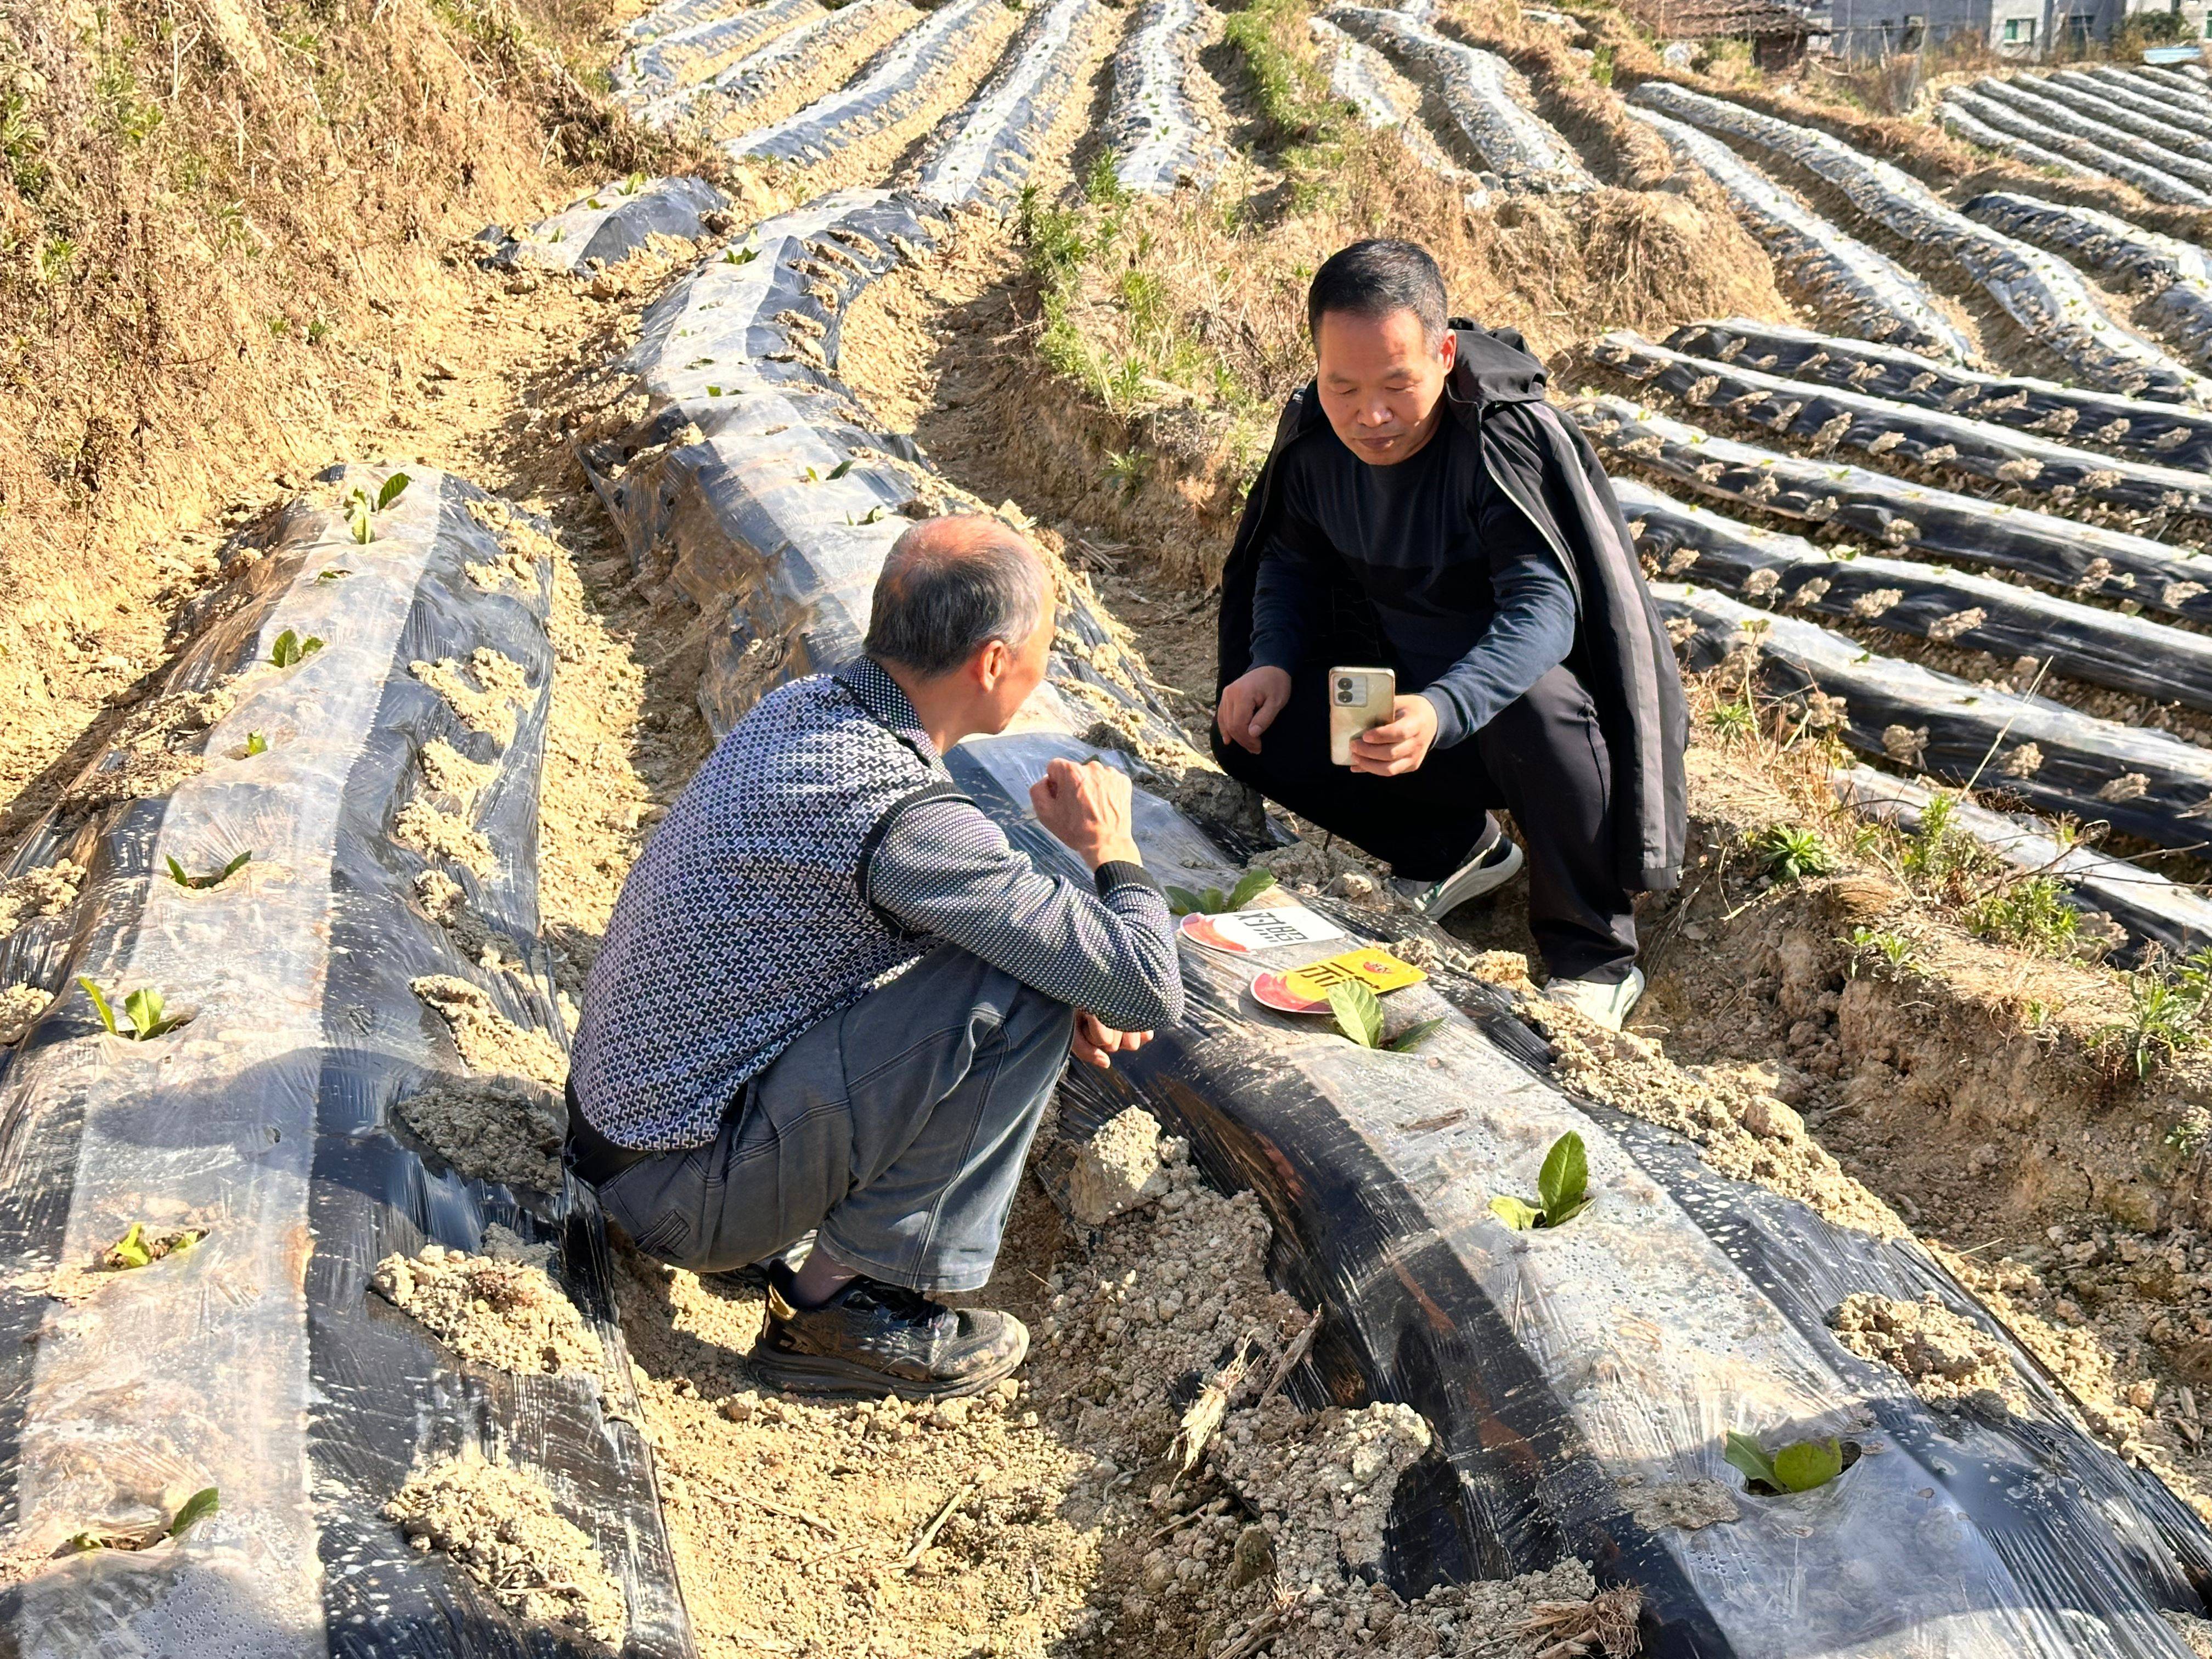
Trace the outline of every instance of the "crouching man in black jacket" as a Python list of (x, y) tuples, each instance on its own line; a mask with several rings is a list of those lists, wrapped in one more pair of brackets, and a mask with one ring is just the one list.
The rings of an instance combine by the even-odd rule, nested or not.
[[(1646, 592), (1628, 530), (1598, 461), (1577, 428), (1543, 401), (1544, 369), (1514, 332), (1448, 319), (1442, 275), (1426, 250), (1406, 241), (1366, 240), (1341, 251), (1316, 272), (1308, 301), (1318, 375), (1286, 405), (1270, 458), (1252, 489), (1224, 579), (1214, 750), (1224, 771), (1390, 865), (1402, 896), (1433, 919), (1509, 880), (1524, 862), (1488, 810), (1509, 809), (1527, 845), (1530, 928), (1549, 972), (1548, 994), (1617, 1030), (1640, 994), (1632, 894), (1672, 887), (1682, 858), (1686, 709), (1668, 637)], [(1356, 741), (1349, 773), (1328, 760), (1327, 675), (1335, 666), (1389, 666), (1398, 684), (1392, 719)]]

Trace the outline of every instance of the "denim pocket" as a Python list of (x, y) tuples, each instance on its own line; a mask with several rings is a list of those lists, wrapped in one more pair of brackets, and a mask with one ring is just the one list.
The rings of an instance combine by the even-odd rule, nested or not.
[(692, 1151), (678, 1159), (647, 1158), (623, 1170), (597, 1189), (604, 1209), (623, 1229), (640, 1253), (680, 1266), (691, 1251), (698, 1219), (701, 1154)]

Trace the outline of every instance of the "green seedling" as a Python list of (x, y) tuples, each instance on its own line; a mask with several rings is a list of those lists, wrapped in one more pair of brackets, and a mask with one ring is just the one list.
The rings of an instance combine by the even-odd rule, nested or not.
[(206, 1236), (204, 1229), (188, 1229), (150, 1239), (145, 1237), (143, 1224), (134, 1222), (125, 1234), (100, 1254), (100, 1266), (112, 1271), (125, 1271), (143, 1267), (170, 1255), (181, 1253)]
[(171, 878), (179, 886), (194, 890), (203, 890), (216, 887), (251, 860), (252, 854), (249, 850), (235, 856), (216, 872), (203, 876), (190, 875), (173, 855), (168, 856), (167, 860)]
[(211, 1486), (191, 1494), (168, 1519), (135, 1528), (87, 1529), (67, 1539), (64, 1548), (78, 1553), (99, 1550), (143, 1550), (166, 1540), (177, 1538), (195, 1524), (219, 1510), (219, 1489)]
[(189, 1015), (165, 1016), (165, 1000), (161, 993), (143, 987), (124, 998), (124, 1021), (119, 1023), (110, 1000), (88, 975), (76, 975), (76, 982), (86, 992), (108, 1034), (129, 1040), (145, 1041), (158, 1037), (185, 1023)]
[(721, 263), (739, 266), (750, 263), (758, 257), (759, 250), (754, 246), (726, 252), (723, 257)]
[(1195, 891), (1171, 884), (1163, 888), (1174, 915), (1224, 914), (1239, 910), (1256, 896), (1277, 884), (1277, 878), (1271, 870), (1258, 868), (1249, 871), (1225, 895), (1220, 888), (1212, 886)]
[(1494, 1196), (1487, 1207), (1506, 1224), (1516, 1231), (1560, 1227), (1594, 1201), (1588, 1191), (1587, 1151), (1578, 1132), (1568, 1131), (1553, 1145), (1539, 1172), (1539, 1194), (1534, 1203), (1509, 1195)]
[(855, 464), (855, 459), (849, 457), (831, 469), (827, 477), (833, 480), (844, 477), (852, 471)]
[(374, 497), (358, 486), (345, 497), (345, 508), (349, 529), (356, 543), (366, 545), (374, 539), (374, 516), (387, 509), (405, 490), (412, 481), (409, 474), (396, 472), (388, 477)]
[(1860, 925), (1844, 941), (1852, 952), (1848, 972), (1856, 978), (1863, 966), (1871, 969), (1875, 978), (1901, 979), (1917, 968), (1918, 946), (1913, 939), (1894, 931), (1870, 929)]
[(1760, 831), (1752, 838), (1752, 850), (1759, 858), (1765, 872), (1778, 883), (1794, 882), (1809, 875), (1826, 874), (1833, 869), (1833, 860), (1817, 833), (1808, 828), (1776, 823)]
[(281, 633), (273, 643), (270, 659), (274, 665), (281, 669), (294, 666), (324, 647), (325, 641), (318, 636), (311, 635), (302, 641), (294, 630), (288, 629)]
[(648, 176), (641, 171), (634, 171), (627, 176), (620, 187), (620, 193), (626, 197), (635, 196), (643, 188)]
[(1784, 1446), (1770, 1457), (1756, 1438), (1731, 1431), (1727, 1433), (1723, 1461), (1746, 1475), (1750, 1490), (1762, 1495), (1777, 1496), (1814, 1490), (1834, 1480), (1844, 1468), (1844, 1449), (1837, 1438), (1798, 1442)]
[(1383, 1016), (1380, 1000), (1369, 987), (1354, 981), (1330, 988), (1328, 1002), (1340, 1032), (1361, 1047), (1400, 1053), (1410, 1052), (1445, 1024), (1442, 1018), (1420, 1020), (1386, 1042), (1382, 1038)]
[(332, 582), (345, 578), (352, 574), (349, 569), (338, 567), (332, 567), (319, 573), (315, 579), (318, 583)]
[(269, 746), (265, 734), (258, 731), (250, 731), (247, 736), (244, 751), (248, 757), (266, 752)]

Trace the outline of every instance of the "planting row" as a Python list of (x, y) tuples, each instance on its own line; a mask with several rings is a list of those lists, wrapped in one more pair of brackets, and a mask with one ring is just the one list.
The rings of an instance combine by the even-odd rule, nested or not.
[(1170, 191), (1182, 182), (1201, 182), (1218, 167), (1224, 155), (1218, 136), (1209, 131), (1189, 94), (1189, 82), (1202, 73), (1198, 55), (1212, 37), (1213, 13), (1198, 0), (1146, 0), (1115, 59), (1114, 94), (1107, 130), (1115, 157), (1115, 172), (1123, 188), (1148, 194)]
[(1956, 88), (1945, 91), (1942, 102), (1989, 129), (2047, 153), (2051, 152), (2130, 185), (2154, 199), (2188, 206), (2212, 205), (2212, 197), (2197, 185), (2182, 158), (2171, 156), (2150, 144), (2086, 119), (2063, 106), (1993, 80), (1983, 80), (1972, 90)]
[(1408, 152), (1423, 166), (1446, 177), (1480, 185), (1477, 176), (1448, 156), (1418, 117), (1418, 109), (1404, 107), (1395, 85), (1398, 76), (1383, 55), (1318, 15), (1309, 21), (1312, 35), (1328, 56), (1331, 93), (1352, 106), (1371, 129), (1397, 131)]
[[(552, 545), (501, 501), (439, 472), (338, 470), (266, 536), (229, 550), (230, 580), (196, 607), (190, 639), (160, 688), (9, 860), (0, 961), (23, 1037), (0, 1072), (9, 1152), (0, 1221), (0, 1408), (10, 1454), (2, 1474), (24, 1575), (10, 1650), (26, 1654), (269, 1652), (408, 1656), (601, 1652), (592, 1637), (671, 1659), (692, 1651), (613, 1310), (610, 1264), (589, 1194), (564, 1188), (558, 1164), (563, 1036), (536, 928), (537, 790), (553, 659), (545, 635)], [(508, 1598), (416, 1550), (384, 1510), (422, 1465), (472, 1450), (496, 1455), (586, 1559), (602, 1591), (583, 1627), (512, 1613)], [(543, 1259), (604, 1364), (588, 1370), (464, 1360), (368, 1291), (378, 1262), (431, 1243), (481, 1255), (497, 1235), (509, 1252)]]
[(2080, 500), (2106, 503), (2161, 530), (2170, 519), (2191, 520), (2190, 533), (2203, 534), (2212, 516), (2212, 478), (2201, 471), (2119, 459), (1965, 416), (1936, 411), (1863, 392), (1820, 386), (1659, 346), (1625, 330), (1601, 337), (1588, 349), (1594, 360), (1636, 381), (1650, 383), (1694, 406), (1721, 409), (1737, 420), (1804, 441), (1818, 456), (1844, 448), (2051, 496), (2059, 503)]
[(1991, 126), (1971, 112), (1969, 101), (1948, 94), (1936, 105), (1936, 116), (1946, 131), (1969, 143), (2066, 177), (2094, 179), (2100, 176), (2096, 169), (2033, 142)]
[(483, 262), (496, 266), (580, 272), (594, 262), (611, 266), (644, 249), (655, 235), (694, 240), (723, 222), (729, 203), (720, 189), (694, 176), (647, 179), (637, 177), (610, 182), (582, 197), (562, 211), (517, 234), (493, 225), (475, 239), (487, 246)]
[(1990, 192), (1966, 203), (1966, 214), (2008, 234), (2071, 253), (2100, 275), (2148, 286), (2154, 292), (2147, 309), (2198, 362), (2212, 368), (2212, 258), (2197, 245), (2151, 232), (2100, 210), (2002, 192)]
[(2043, 811), (2110, 823), (2121, 832), (2173, 848), (2201, 845), (2212, 802), (2212, 751), (2168, 735), (2090, 716), (2047, 697), (2017, 694), (1871, 653), (1856, 641), (1791, 616), (1765, 611), (1694, 585), (1662, 582), (1653, 590), (1693, 666), (1713, 667), (1747, 652), (1757, 659), (1770, 690), (1807, 698), (1807, 719), (1835, 730), (1863, 753), (1962, 787), (1978, 782), (2020, 796)]
[(654, 33), (623, 56), (610, 75), (617, 100), (652, 125), (659, 125), (673, 95), (721, 70), (774, 35), (829, 15), (818, 0), (764, 0), (763, 3), (732, 9)]
[(2155, 945), (2172, 961), (2212, 946), (2212, 901), (2154, 872), (2058, 836), (2051, 826), (2029, 815), (1996, 813), (1927, 785), (1861, 765), (1838, 769), (1831, 781), (1838, 798), (1863, 817), (1912, 833), (1926, 825), (1940, 799), (1944, 824), (1970, 836), (2022, 875), (2051, 878), (2063, 884), (2069, 902), (2080, 910), (2108, 918), (2126, 933), (2130, 945), (2118, 955), (2122, 961), (2136, 958), (2146, 945)]
[(895, 38), (920, 25), (925, 15), (902, 0), (852, 0), (833, 11), (794, 11), (788, 25), (765, 45), (739, 58), (702, 83), (676, 88), (637, 109), (638, 119), (658, 128), (681, 125), (702, 139), (724, 141), (754, 130), (750, 110), (784, 88), (805, 82), (825, 56), (866, 49), (869, 44)]
[(1492, 175), (1507, 191), (1556, 193), (1589, 191), (1597, 185), (1565, 138), (1526, 105), (1527, 89), (1510, 64), (1495, 54), (1449, 40), (1407, 12), (1357, 4), (1338, 4), (1324, 14), (1328, 21), (1381, 52), (1422, 88), (1433, 110), (1431, 125), (1455, 142), (1466, 165)]
[(2056, 437), (2179, 469), (2212, 469), (2212, 413), (2154, 404), (2025, 377), (1996, 375), (1935, 362), (1911, 352), (1764, 322), (1731, 319), (1684, 325), (1666, 342), (1674, 349), (1803, 380), (1865, 391), (1902, 403), (1968, 415), (1978, 420)]
[(1689, 578), (1762, 605), (1836, 618), (1847, 627), (1863, 624), (1990, 653), (2009, 663), (2027, 657), (2058, 676), (2212, 711), (2212, 637), (1942, 565), (1825, 550), (1795, 536), (1759, 529), (1674, 499), (1632, 478), (1621, 477), (1616, 490), (1641, 550), (1668, 578)]
[(1717, 437), (1616, 397), (1577, 399), (1572, 411), (1595, 444), (1706, 495), (1761, 512), (1869, 536), (1879, 547), (1910, 547), (1946, 558), (2013, 570), (2061, 590), (2205, 622), (2212, 620), (2212, 559), (2172, 548), (2146, 537), (1909, 483), (1876, 471), (1766, 450)]
[(2041, 345), (2098, 387), (2167, 401), (2212, 401), (2212, 382), (2111, 316), (2075, 269), (2053, 255), (1984, 227), (1959, 212), (1899, 169), (1856, 151), (1826, 132), (1788, 123), (1733, 103), (1667, 82), (1644, 82), (1635, 89), (1634, 100), (1707, 129), (1732, 135), (1780, 155), (1837, 189), (1861, 212), (1905, 243), (1954, 263), (1977, 283)]
[[(1571, 1100), (1540, 1073), (1542, 1054), (1485, 988), (1449, 975), (1390, 995), (1386, 1030), (1440, 1022), (1413, 1054), (1388, 1052), (1256, 1006), (1246, 988), (1253, 969), (1291, 969), (1341, 945), (1281, 946), (1242, 963), (1187, 945), (1188, 1018), (1143, 1051), (1063, 1085), (1062, 1121), (1091, 1125), (1139, 1103), (1193, 1140), (1216, 1179), (1259, 1189), (1279, 1230), (1282, 1272), (1328, 1314), (1314, 1354), (1335, 1384), (1413, 1404), (1437, 1429), (1450, 1473), (1400, 1494), (1405, 1570), (1466, 1579), (1550, 1565), (1565, 1550), (1644, 1589), (1646, 1651), (1808, 1656), (1867, 1646), (1902, 1626), (1942, 1632), (1953, 1656), (2081, 1652), (2080, 1622), (2125, 1631), (2141, 1653), (2179, 1656), (2156, 1609), (2193, 1606), (2189, 1576), (2212, 1566), (2212, 1537), (2154, 1480), (2094, 1445), (2033, 1366), (1922, 1254), (1717, 1175), (1674, 1134)], [(629, 364), (648, 410), (634, 430), (586, 453), (586, 465), (641, 568), (669, 567), (691, 598), (730, 623), (714, 648), (701, 702), (720, 730), (769, 685), (849, 653), (863, 634), (875, 569), (906, 516), (959, 498), (900, 438), (876, 430), (838, 378), (839, 316), (865, 285), (942, 235), (942, 210), (919, 198), (854, 191), (760, 227), (752, 260), (703, 264), (658, 304)], [(1028, 787), (1050, 759), (1144, 753), (1135, 827), (1149, 862), (1189, 884), (1231, 888), (1266, 827), (1247, 814), (1241, 841), (1217, 827), (1237, 792), (1186, 752), (1084, 592), (1070, 586), (1049, 681), (1017, 734), (965, 743), (947, 760), (959, 782), (1044, 869), (1085, 876), (1025, 811)], [(1842, 1298), (1858, 1291), (1912, 1302), (1929, 1294), (1977, 1331), (2018, 1382), (1994, 1417), (1938, 1413), (1896, 1372), (1846, 1350), (1828, 1323)], [(1836, 1452), (1815, 1492), (1744, 1485), (1737, 1470), (1817, 1455), (1833, 1437), (1879, 1456)], [(1571, 1131), (1583, 1148), (1586, 1206), (1553, 1210), (1538, 1167)], [(1357, 939), (1384, 919), (1314, 900)]]
[(1924, 283), (1887, 256), (1840, 231), (1787, 189), (1752, 167), (1716, 137), (1651, 110), (1630, 105), (1627, 113), (1658, 131), (1678, 159), (1702, 169), (1728, 198), (1733, 211), (1756, 234), (1783, 273), (1814, 294), (1824, 313), (1872, 339), (1955, 361), (1970, 361), (1975, 355), (1971, 343), (1932, 302)]
[(988, 46), (1007, 15), (1002, 0), (949, 0), (882, 51), (848, 84), (786, 118), (726, 140), (723, 148), (734, 157), (782, 161), (798, 167), (811, 166), (848, 147), (897, 125), (933, 98), (944, 78), (980, 46)]
[(2079, 85), (2025, 74), (2011, 80), (1985, 79), (1975, 83), (1976, 91), (2057, 131), (2081, 136), (2131, 159), (2169, 184), (2179, 179), (2202, 191), (2212, 187), (2212, 144), (2171, 121), (2129, 109)]
[(1053, 0), (1025, 21), (1004, 55), (1000, 69), (976, 96), (946, 124), (945, 136), (931, 149), (921, 167), (917, 188), (925, 196), (958, 205), (977, 201), (1004, 211), (1014, 205), (1034, 169), (1043, 139), (1079, 92), (1078, 79), (1093, 32), (1101, 26), (1099, 0)]
[(2208, 109), (2203, 89), (2184, 94), (2134, 72), (2111, 65), (2093, 65), (2085, 71), (2069, 70), (2055, 73), (2049, 78), (2055, 83), (2091, 91), (2122, 108), (2154, 117), (2199, 138), (2212, 139), (2212, 109)]

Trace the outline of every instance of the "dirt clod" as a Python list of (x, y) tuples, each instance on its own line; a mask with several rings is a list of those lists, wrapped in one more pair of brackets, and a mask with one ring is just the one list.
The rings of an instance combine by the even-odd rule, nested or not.
[(505, 1606), (527, 1620), (564, 1625), (611, 1646), (621, 1642), (627, 1621), (625, 1600), (587, 1534), (558, 1513), (550, 1491), (536, 1475), (473, 1455), (445, 1459), (414, 1474), (383, 1510), (386, 1517), (399, 1523), (417, 1550), (443, 1552)]
[(0, 1045), (12, 1044), (21, 1039), (53, 1000), (51, 993), (33, 984), (16, 984), (0, 988)]
[(1713, 1480), (1662, 1484), (1632, 1489), (1629, 1493), (1629, 1513), (1640, 1525), (1651, 1529), (1671, 1527), (1691, 1530), (1738, 1520), (1741, 1511), (1734, 1496), (1727, 1486)]
[(1131, 1107), (1108, 1121), (1079, 1150), (1069, 1176), (1067, 1200), (1071, 1213), (1086, 1226), (1099, 1226), (1113, 1216), (1161, 1196), (1170, 1187), (1158, 1150), (1161, 1130), (1157, 1120), (1141, 1108)]
[(1985, 1415), (2000, 1416), (2023, 1399), (2019, 1380), (2003, 1345), (1930, 1294), (1917, 1304), (1863, 1292), (1850, 1296), (1830, 1316), (1830, 1323), (1843, 1345), (1864, 1358), (1888, 1364), (1910, 1379), (1917, 1394), (1932, 1405), (1948, 1409), (1969, 1408)]
[(393, 1253), (378, 1264), (372, 1282), (378, 1291), (463, 1357), (514, 1372), (597, 1371), (605, 1362), (598, 1338), (584, 1323), (577, 1310), (541, 1267), (465, 1254), (429, 1243), (412, 1257)]
[(88, 872), (82, 866), (65, 859), (0, 882), (0, 938), (14, 931), (27, 921), (58, 915), (74, 902)]

